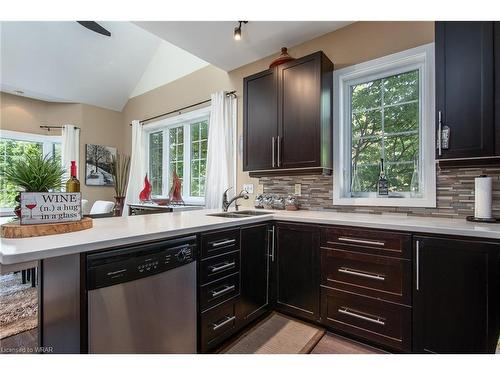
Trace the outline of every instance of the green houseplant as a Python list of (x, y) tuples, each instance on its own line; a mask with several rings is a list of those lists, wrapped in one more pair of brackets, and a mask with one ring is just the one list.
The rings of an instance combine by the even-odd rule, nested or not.
[[(42, 156), (42, 153), (35, 153), (33, 154), (27, 154), (23, 157), (12, 160), (10, 167), (6, 169), (4, 174), (6, 181), (14, 185), (27, 192), (47, 192), (50, 190), (56, 190), (60, 189), (65, 171), (59, 163), (49, 155)], [(18, 218), (20, 213), (20, 192), (16, 198), (18, 205), (14, 210)]]
[(123, 209), (127, 187), (129, 170), (130, 166), (130, 156), (117, 153), (117, 155), (112, 157), (111, 169), (111, 173), (113, 177), (114, 184), (115, 190), (115, 200), (116, 204), (115, 213), (117, 216), (121, 216)]

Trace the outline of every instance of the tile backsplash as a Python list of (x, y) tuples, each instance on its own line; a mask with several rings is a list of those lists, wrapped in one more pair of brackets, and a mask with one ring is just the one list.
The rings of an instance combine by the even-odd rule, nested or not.
[(297, 176), (260, 177), (260, 182), (263, 186), (264, 193), (271, 193), (287, 195), (294, 193), (295, 184), (301, 184), (301, 194), (298, 198), (301, 209), (318, 210), (328, 210), (340, 212), (354, 212), (380, 214), (385, 213), (404, 214), (418, 216), (429, 216), (455, 218), (461, 218), (474, 214), (474, 178), (483, 174), (493, 177), (493, 213), (494, 217), (500, 217), (500, 167), (468, 168), (456, 168), (442, 169), (437, 166), (437, 208), (387, 207), (355, 206), (334, 206), (332, 202), (333, 176), (310, 175)]

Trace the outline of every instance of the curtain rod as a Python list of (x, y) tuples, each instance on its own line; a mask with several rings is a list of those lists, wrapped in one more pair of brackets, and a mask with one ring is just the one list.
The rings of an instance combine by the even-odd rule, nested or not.
[[(55, 126), (45, 125), (41, 125), (40, 128), (45, 129), (49, 131), (52, 129), (61, 129), (64, 127), (62, 126)], [(80, 129), (80, 127), (74, 126), (75, 129)]]
[[(203, 101), (190, 105), (171, 111), (161, 114), (145, 119), (139, 121), (141, 125), (152, 120), (172, 114), (179, 112), (183, 110), (198, 106), (209, 102), (212, 100), (208, 99)], [(236, 96), (236, 91), (231, 91), (226, 93), (226, 97), (232, 95)], [(132, 123), (128, 125), (132, 126)]]

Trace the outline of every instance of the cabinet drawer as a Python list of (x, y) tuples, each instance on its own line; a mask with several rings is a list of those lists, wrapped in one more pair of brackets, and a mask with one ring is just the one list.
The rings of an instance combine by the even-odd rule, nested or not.
[(327, 227), (322, 229), (321, 234), (321, 246), (325, 247), (383, 255), (411, 259), (411, 237), (409, 234), (382, 230), (376, 230), (357, 228)]
[(229, 253), (204, 260), (200, 262), (200, 274), (201, 284), (205, 284), (219, 279), (239, 271), (240, 267), (240, 251), (235, 251), (230, 253)]
[(240, 229), (233, 229), (229, 230), (207, 233), (201, 235), (201, 257), (202, 259), (213, 256), (237, 250), (240, 248)]
[(384, 256), (326, 248), (321, 248), (321, 284), (329, 287), (341, 289), (373, 297), (385, 299), (389, 301), (411, 305), (411, 260), (393, 258)]
[(213, 282), (204, 286), (200, 288), (200, 306), (202, 311), (214, 306), (239, 294), (240, 290), (240, 286), (239, 273), (236, 273)]
[(387, 347), (393, 348), (398, 350), (407, 351), (411, 351), (411, 308), (352, 293), (324, 287), (321, 287), (322, 308), (321, 312), (323, 323), (337, 330), (364, 338)]
[(232, 299), (207, 311), (201, 315), (201, 346), (202, 352), (206, 352), (210, 350), (227, 338), (236, 330), (236, 299)]

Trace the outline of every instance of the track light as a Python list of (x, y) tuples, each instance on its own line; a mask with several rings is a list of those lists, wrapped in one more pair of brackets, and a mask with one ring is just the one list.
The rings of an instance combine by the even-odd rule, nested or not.
[(241, 30), (242, 24), (246, 24), (249, 22), (247, 21), (238, 21), (238, 25), (234, 30), (234, 39), (237, 41), (241, 40)]

